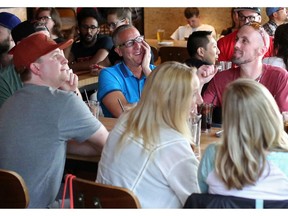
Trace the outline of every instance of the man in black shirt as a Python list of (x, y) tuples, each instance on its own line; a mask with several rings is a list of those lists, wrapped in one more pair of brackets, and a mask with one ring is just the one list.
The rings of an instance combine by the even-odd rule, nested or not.
[(73, 70), (73, 71), (77, 73), (77, 71), (89, 70), (91, 65), (97, 64), (102, 61), (106, 58), (113, 45), (111, 37), (104, 35), (99, 35), (100, 27), (97, 19), (99, 19), (97, 14), (94, 8), (82, 8), (80, 12), (77, 15), (78, 26), (80, 39), (74, 42), (72, 46), (71, 51), (69, 55), (69, 65)]

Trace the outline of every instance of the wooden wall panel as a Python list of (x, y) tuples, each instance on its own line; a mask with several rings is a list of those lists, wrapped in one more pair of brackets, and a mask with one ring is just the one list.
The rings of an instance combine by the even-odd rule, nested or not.
[(25, 21), (27, 18), (27, 12), (26, 8), (24, 8), (18, 7), (20, 8), (0, 8), (0, 12), (8, 12), (16, 15), (21, 21)]
[[(144, 8), (144, 30), (146, 38), (156, 38), (156, 32), (157, 28), (165, 28), (165, 39), (170, 39), (170, 35), (181, 25), (185, 25), (187, 24), (186, 20), (184, 16), (184, 12), (185, 8), (151, 8)], [(231, 19), (230, 14), (231, 8), (226, 7), (218, 8), (210, 8), (206, 7), (200, 8), (199, 6), (201, 20), (203, 24), (208, 24), (213, 25), (218, 35), (222, 30), (227, 28), (231, 26)], [(267, 17), (264, 9), (262, 7), (262, 23), (267, 22)]]

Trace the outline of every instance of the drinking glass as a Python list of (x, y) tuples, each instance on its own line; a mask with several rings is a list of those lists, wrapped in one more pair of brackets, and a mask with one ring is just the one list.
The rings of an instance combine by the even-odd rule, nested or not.
[(90, 101), (85, 101), (85, 102), (94, 116), (98, 119), (99, 117), (100, 109), (100, 105), (99, 101), (93, 100), (88, 100)]
[(209, 132), (211, 129), (212, 123), (213, 109), (214, 105), (211, 103), (204, 103), (198, 106), (198, 114), (199, 112), (202, 116), (201, 129), (202, 132)]
[(165, 30), (163, 29), (157, 29), (157, 40), (158, 42), (162, 42), (164, 39)]
[(194, 149), (194, 153), (196, 157), (196, 158), (200, 160), (201, 154), (200, 142), (201, 130), (201, 114), (191, 114), (190, 118), (189, 119), (189, 124), (192, 136), (192, 141), (194, 145), (192, 148)]

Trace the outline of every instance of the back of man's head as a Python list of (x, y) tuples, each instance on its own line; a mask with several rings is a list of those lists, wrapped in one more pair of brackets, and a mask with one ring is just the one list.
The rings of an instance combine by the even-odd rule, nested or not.
[(197, 51), (199, 47), (204, 47), (202, 48), (206, 49), (207, 45), (209, 42), (208, 36), (211, 35), (212, 35), (212, 31), (194, 31), (189, 37), (187, 43), (187, 50), (190, 56), (190, 57), (194, 57), (197, 55)]
[(27, 37), (32, 34), (36, 32), (43, 31), (47, 31), (47, 35), (50, 33), (44, 23), (33, 21), (27, 20), (25, 21), (24, 21), (19, 24), (11, 31), (12, 37), (15, 43), (16, 44), (22, 40), (22, 39)]
[(1, 12), (0, 15), (0, 25), (10, 30), (10, 31), (16, 26), (20, 23), (21, 23), (21, 21), (18, 17), (13, 14), (6, 12)]
[(184, 15), (186, 19), (189, 19), (195, 16), (198, 17), (200, 13), (198, 8), (197, 7), (193, 7), (191, 8), (186, 8), (184, 11)]

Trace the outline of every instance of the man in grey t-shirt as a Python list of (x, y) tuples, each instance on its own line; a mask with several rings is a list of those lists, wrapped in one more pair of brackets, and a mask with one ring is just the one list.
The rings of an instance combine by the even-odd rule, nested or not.
[[(92, 114), (84, 102), (74, 94), (78, 84), (78, 77), (69, 70), (67, 59), (64, 56), (62, 50), (71, 45), (72, 40), (58, 44), (42, 33), (37, 33), (21, 40), (9, 53), (13, 55), (14, 63), (17, 73), (19, 73), (24, 86), (7, 99), (0, 110), (0, 168), (12, 170), (18, 172), (23, 178), (27, 185), (30, 197), (30, 201), (29, 208), (46, 208), (51, 206), (55, 199), (59, 190), (63, 174), (66, 156), (66, 151), (75, 153), (92, 155), (101, 152), (108, 135), (108, 131)], [(73, 144), (67, 146), (67, 141), (74, 140)]]

